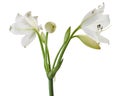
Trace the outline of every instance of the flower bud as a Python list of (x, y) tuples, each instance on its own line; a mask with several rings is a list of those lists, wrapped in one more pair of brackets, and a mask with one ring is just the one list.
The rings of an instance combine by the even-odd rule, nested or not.
[(77, 36), (85, 45), (94, 49), (100, 49), (99, 43), (97, 43), (97, 42), (86, 35), (79, 35)]
[(54, 32), (56, 28), (56, 24), (52, 22), (48, 22), (45, 24), (45, 28), (47, 32), (52, 33)]

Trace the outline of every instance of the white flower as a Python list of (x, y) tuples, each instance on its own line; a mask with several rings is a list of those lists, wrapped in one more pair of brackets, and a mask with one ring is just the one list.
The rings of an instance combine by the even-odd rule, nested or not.
[(15, 23), (11, 25), (10, 30), (12, 33), (19, 35), (26, 35), (22, 38), (22, 42), (21, 42), (24, 47), (25, 47), (31, 43), (34, 39), (36, 36), (36, 32), (40, 31), (39, 30), (39, 28), (37, 20), (37, 16), (33, 16), (32, 17), (31, 12), (28, 12), (24, 15), (26, 16), (23, 16), (19, 14), (17, 14), (16, 18)]
[(97, 9), (94, 9), (87, 14), (85, 16), (83, 19), (82, 24), (81, 22), (81, 27), (88, 36), (89, 36), (97, 42), (100, 43), (100, 42), (105, 43), (109, 43), (109, 40), (99, 34), (110, 24), (110, 20), (108, 15), (104, 15), (103, 13), (104, 11), (104, 7), (105, 7), (103, 2), (103, 5), (99, 5)]

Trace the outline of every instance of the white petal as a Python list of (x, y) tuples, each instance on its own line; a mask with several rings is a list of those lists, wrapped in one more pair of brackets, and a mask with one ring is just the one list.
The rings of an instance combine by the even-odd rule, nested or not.
[(110, 24), (110, 20), (108, 15), (107, 15), (97, 14), (99, 15), (94, 16), (87, 20), (82, 24), (82, 27), (88, 27), (88, 29), (91, 29), (95, 31), (98, 31), (97, 25), (101, 24), (100, 25), (104, 28), (103, 29), (109, 25)]
[(10, 31), (15, 34), (17, 35), (21, 35), (26, 34), (32, 32), (34, 32), (33, 28), (32, 28), (27, 25), (20, 23), (14, 23), (11, 27)]
[(98, 14), (94, 16), (93, 16), (90, 18), (86, 20), (82, 23), (82, 26), (87, 26), (95, 22), (97, 22), (95, 21), (101, 18), (100, 16), (103, 14)]
[(37, 22), (38, 17), (39, 16), (33, 16), (33, 17)]
[(28, 24), (33, 27), (39, 26), (38, 25), (37, 18), (36, 17), (38, 16), (34, 17), (30, 16), (32, 15), (26, 16), (26, 14), (24, 18)]
[(38, 22), (37, 23), (37, 18), (36, 17), (32, 17), (31, 14), (31, 12), (28, 12), (24, 15), (26, 16), (23, 16), (19, 14), (16, 16), (16, 23), (22, 23), (29, 26), (37, 28)]
[(99, 42), (98, 38), (98, 34), (94, 31), (86, 27), (81, 28), (83, 29), (86, 34), (98, 43)]
[(19, 23), (14, 23), (14, 25), (16, 28), (23, 29), (32, 29), (34, 28), (28, 25), (29, 24)]
[(15, 20), (17, 22), (21, 21), (23, 18), (23, 16), (22, 15), (18, 13)]
[(43, 29), (42, 25), (40, 25), (37, 27), (41, 30), (43, 30)]
[(93, 30), (91, 30), (86, 27), (87, 28), (83, 27), (85, 28), (83, 29), (86, 34), (98, 43), (108, 43), (109, 45), (109, 40), (104, 37), (99, 34), (101, 33), (96, 32)]
[(96, 13), (96, 14), (99, 13), (103, 13), (104, 11), (105, 6), (104, 1), (102, 4), (98, 6)]
[(99, 5), (97, 9), (94, 9), (88, 12), (84, 17), (82, 22), (83, 22), (89, 18), (91, 18), (91, 17), (96, 15), (97, 14), (102, 14), (104, 11), (104, 2), (103, 5)]
[(107, 27), (110, 23), (109, 15), (101, 15), (100, 18), (95, 22), (102, 25), (103, 27), (103, 29)]
[(34, 34), (36, 33), (31, 33), (27, 34), (23, 37), (22, 42), (21, 42), (24, 47), (25, 47), (31, 43), (34, 39), (36, 35)]
[(32, 26), (25, 20), (25, 16), (23, 16), (19, 14), (16, 16), (16, 23), (19, 24), (20, 22), (21, 25), (25, 25), (26, 27), (26, 25), (30, 27)]
[(31, 16), (31, 11), (29, 11), (24, 15), (27, 17)]
[(31, 11), (30, 11), (25, 14), (25, 20), (26, 18), (28, 22), (32, 25), (35, 25), (33, 24), (37, 25), (37, 20), (38, 16), (32, 16)]
[[(96, 29), (98, 24), (99, 24), (104, 27), (103, 28), (103, 29), (109, 25), (110, 23), (109, 15), (105, 15), (99, 14), (99, 15), (94, 18), (95, 17), (91, 18), (90, 22), (91, 21), (93, 20), (93, 23), (92, 21), (91, 25), (96, 26)], [(96, 19), (96, 20), (95, 21), (95, 19)]]
[(30, 26), (28, 22), (25, 20), (25, 16), (23, 16), (19, 14), (17, 14), (16, 19), (16, 23), (22, 23), (26, 25)]
[(109, 45), (109, 40), (108, 39), (104, 37), (99, 35), (98, 40), (100, 41), (98, 42), (104, 43), (108, 43)]

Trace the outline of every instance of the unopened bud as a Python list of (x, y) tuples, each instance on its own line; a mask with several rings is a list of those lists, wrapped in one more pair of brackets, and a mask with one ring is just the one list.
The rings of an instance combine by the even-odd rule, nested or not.
[(54, 32), (56, 28), (56, 24), (52, 22), (48, 22), (45, 24), (45, 28), (47, 32), (52, 33)]
[(96, 49), (100, 49), (99, 43), (98, 43), (86, 35), (81, 35), (77, 36), (86, 46)]

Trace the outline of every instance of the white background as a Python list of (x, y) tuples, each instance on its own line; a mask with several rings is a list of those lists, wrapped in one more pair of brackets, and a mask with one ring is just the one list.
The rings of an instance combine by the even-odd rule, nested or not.
[[(52, 62), (58, 49), (63, 41), (64, 34), (66, 30), (69, 26), (72, 26), (72, 30), (79, 25), (82, 19), (87, 12), (92, 9), (96, 7), (104, 1), (106, 6), (105, 8), (105, 12), (110, 15), (111, 23), (111, 27), (102, 34), (110, 40), (110, 45), (106, 44), (101, 44), (101, 50), (96, 50), (89, 48), (82, 44), (79, 40), (75, 39), (70, 43), (64, 56), (64, 61), (62, 66), (56, 76), (56, 81), (54, 82), (54, 86), (55, 96), (120, 96), (120, 37), (120, 29), (119, 31), (120, 26), (119, 21), (120, 23), (120, 17), (119, 6), (120, 8), (119, 0), (1, 0), (0, 3), (0, 96), (48, 96), (48, 82), (44, 70), (42, 57), (38, 39), (37, 37), (27, 48), (23, 48), (20, 43), (22, 36), (17, 36), (9, 32), (9, 27), (14, 21), (17, 13), (25, 14), (28, 11), (32, 11), (33, 15), (39, 16), (39, 24), (43, 25), (48, 21), (53, 21), (57, 24), (57, 29), (54, 34), (50, 34), (49, 39), (49, 45), (51, 56)], [(83, 33), (82, 30), (77, 33)]]

